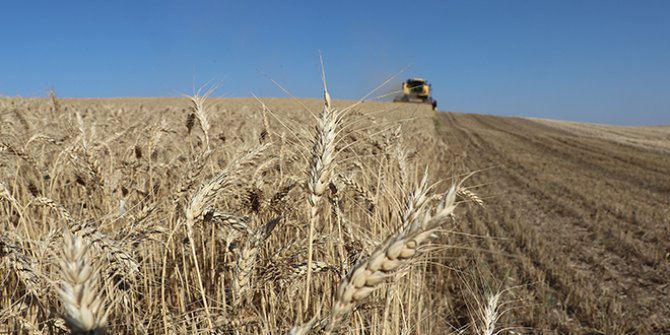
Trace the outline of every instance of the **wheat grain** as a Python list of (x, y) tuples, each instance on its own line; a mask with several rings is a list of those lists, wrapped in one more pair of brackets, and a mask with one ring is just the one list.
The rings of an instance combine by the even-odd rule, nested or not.
[(44, 333), (34, 323), (19, 315), (14, 315), (14, 319), (19, 323), (20, 327), (19, 331), (22, 333), (24, 332), (28, 335), (43, 335)]
[(63, 141), (57, 140), (47, 135), (41, 134), (37, 134), (35, 135), (34, 135), (28, 140), (24, 146), (24, 150), (32, 143), (38, 141), (45, 142), (51, 144), (55, 146), (59, 146), (63, 145)]

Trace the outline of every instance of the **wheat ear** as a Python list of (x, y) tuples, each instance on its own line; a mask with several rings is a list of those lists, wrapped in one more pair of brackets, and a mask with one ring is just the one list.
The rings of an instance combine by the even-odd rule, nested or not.
[(50, 99), (53, 106), (53, 111), (56, 115), (60, 116), (62, 114), (62, 110), (61, 105), (54, 90), (53, 89), (48, 91), (48, 94)]
[(34, 197), (28, 205), (34, 205), (32, 204), (44, 206), (50, 209), (55, 212), (66, 222), (68, 227), (72, 227), (76, 224), (74, 219), (71, 216), (67, 209), (53, 200), (49, 198), (45, 197)]
[(0, 236), (0, 266), (5, 260), (10, 268), (13, 269), (18, 278), (22, 281), (28, 291), (39, 297), (40, 285), (41, 280), (37, 272), (32, 265), (34, 261), (30, 256), (26, 254), (8, 238), (4, 234)]
[(457, 196), (464, 201), (472, 202), (473, 203), (480, 207), (485, 207), (485, 204), (483, 200), (475, 193), (466, 188), (460, 187), (457, 192)]
[(233, 287), (236, 293), (236, 298), (234, 302), (235, 307), (241, 302), (249, 292), (250, 288), (250, 282), (255, 268), (257, 256), (260, 250), (262, 242), (266, 240), (274, 229), (277, 224), (281, 221), (281, 217), (277, 217), (256, 228), (252, 234), (248, 236), (247, 240), (239, 252), (239, 255), (237, 259), (235, 276), (233, 282)]
[(337, 323), (359, 303), (368, 296), (383, 282), (394, 274), (401, 267), (408, 264), (417, 253), (419, 247), (430, 239), (439, 228), (448, 221), (455, 208), (456, 187), (452, 187), (444, 196), (442, 200), (435, 210), (421, 209), (407, 216), (412, 219), (372, 252), (369, 258), (353, 267), (343, 279), (338, 287), (334, 303), (326, 324), (326, 334), (330, 334), (334, 329)]
[(199, 122), (200, 127), (203, 132), (205, 140), (206, 147), (206, 151), (210, 151), (210, 144), (209, 133), (210, 125), (204, 104), (207, 99), (215, 89), (217, 87), (212, 87), (203, 94), (200, 94), (200, 90), (192, 96), (189, 97), (191, 101), (191, 108)]
[(257, 160), (268, 146), (266, 143), (258, 146), (239, 158), (233, 161), (222, 171), (217, 175), (211, 179), (196, 192), (191, 199), (186, 209), (187, 228), (191, 230), (194, 224), (203, 219), (203, 215), (208, 206), (216, 199), (220, 191), (231, 185), (232, 182), (231, 177), (238, 172), (245, 166)]
[(90, 264), (90, 259), (86, 259), (86, 254), (90, 247), (82, 238), (66, 233), (64, 237), (64, 248), (63, 257), (60, 265), (62, 277), (59, 293), (65, 310), (64, 318), (72, 334), (104, 334), (109, 310), (105, 308), (105, 299), (99, 286), (99, 267)]
[(486, 306), (480, 306), (480, 314), (482, 325), (481, 329), (477, 330), (480, 335), (495, 335), (495, 330), (496, 324), (500, 316), (499, 303), (502, 292), (497, 292), (499, 293), (489, 295)]
[(317, 122), (315, 137), (313, 143), (311, 159), (308, 171), (307, 192), (307, 200), (309, 207), (309, 229), (308, 252), (308, 261), (304, 299), (304, 308), (307, 309), (309, 302), (311, 274), (311, 264), (313, 260), (313, 241), (315, 226), (318, 219), (318, 206), (323, 195), (328, 187), (332, 170), (332, 165), (335, 154), (335, 146), (336, 128), (340, 121), (340, 113), (331, 106), (331, 99), (326, 86), (325, 75), (322, 71), (324, 90), (324, 106), (320, 117)]

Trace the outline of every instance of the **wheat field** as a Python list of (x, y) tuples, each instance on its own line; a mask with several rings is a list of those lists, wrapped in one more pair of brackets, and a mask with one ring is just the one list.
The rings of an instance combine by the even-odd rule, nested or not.
[(670, 233), (666, 226), (670, 184), (667, 157), (668, 128), (621, 128), (536, 120), (435, 112), (427, 105), (367, 102), (296, 99), (213, 99), (204, 91), (189, 97), (152, 99), (59, 99), (52, 93), (49, 99), (0, 98), (0, 269), (3, 274), (0, 295), (0, 333), (23, 334), (559, 334), (665, 333), (670, 327), (667, 277), (670, 272)]
[(461, 211), (480, 199), (441, 163), (447, 145), (435, 136), (434, 112), (427, 106), (396, 106), (370, 102), (341, 102), (280, 99), (207, 99), (208, 92), (178, 99), (58, 99), (53, 93), (49, 99), (2, 99), (0, 238), (3, 275), (0, 318), (3, 332), (34, 334), (122, 334), (170, 333), (265, 334), (350, 333), (383, 334), (453, 332), (494, 333), (499, 288), (472, 288), (471, 320), (462, 325), (451, 325), (455, 307), (441, 296), (463, 278), (441, 261), (450, 247), (448, 237)]

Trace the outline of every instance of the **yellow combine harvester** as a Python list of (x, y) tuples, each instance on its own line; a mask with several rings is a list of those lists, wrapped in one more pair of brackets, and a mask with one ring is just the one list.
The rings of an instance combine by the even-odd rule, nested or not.
[(402, 89), (403, 95), (394, 99), (393, 102), (408, 102), (421, 103), (432, 104), (433, 110), (437, 110), (437, 101), (432, 98), (430, 94), (431, 89), (431, 85), (425, 80), (421, 78), (411, 78), (402, 84)]

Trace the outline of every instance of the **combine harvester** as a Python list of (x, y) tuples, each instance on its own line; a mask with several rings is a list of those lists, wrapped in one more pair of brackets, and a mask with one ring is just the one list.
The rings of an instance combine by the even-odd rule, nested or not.
[(394, 99), (393, 102), (418, 103), (432, 104), (433, 111), (437, 109), (437, 101), (432, 98), (430, 94), (431, 90), (431, 85), (425, 80), (421, 78), (411, 78), (402, 84), (402, 89), (403, 95)]

